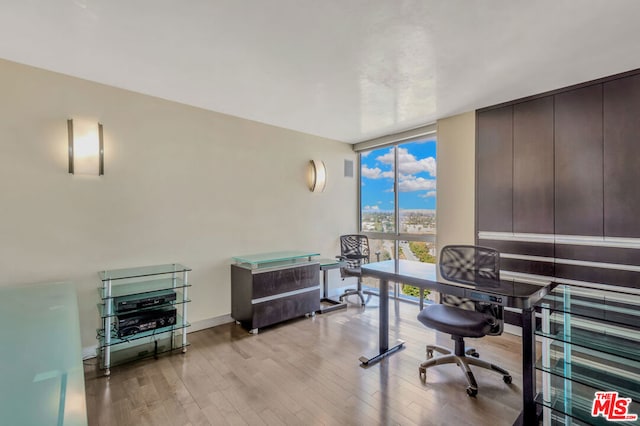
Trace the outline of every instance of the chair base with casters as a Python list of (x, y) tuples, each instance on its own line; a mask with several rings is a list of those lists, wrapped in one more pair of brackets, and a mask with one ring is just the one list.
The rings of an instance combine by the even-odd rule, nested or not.
[(343, 294), (338, 298), (342, 302), (346, 298), (353, 295), (357, 295), (360, 299), (362, 307), (366, 305), (366, 301), (365, 300), (364, 295), (371, 295), (378, 296), (378, 294), (374, 292), (362, 289), (361, 283), (359, 281), (357, 288), (353, 289), (349, 289), (345, 290)]
[[(419, 313), (418, 320), (426, 326), (450, 334), (455, 343), (455, 348), (454, 352), (438, 345), (427, 345), (426, 350), (427, 361), (423, 362), (419, 367), (420, 378), (426, 382), (426, 369), (436, 365), (452, 363), (457, 364), (463, 372), (467, 383), (466, 391), (469, 396), (476, 396), (478, 392), (477, 382), (469, 366), (473, 365), (500, 373), (503, 377), (503, 381), (509, 385), (512, 381), (512, 376), (501, 367), (478, 358), (478, 353), (473, 349), (465, 350), (464, 337), (482, 337), (488, 334), (493, 326), (493, 317), (482, 312), (466, 310), (446, 305), (430, 305)], [(434, 351), (444, 355), (437, 357), (433, 357)]]

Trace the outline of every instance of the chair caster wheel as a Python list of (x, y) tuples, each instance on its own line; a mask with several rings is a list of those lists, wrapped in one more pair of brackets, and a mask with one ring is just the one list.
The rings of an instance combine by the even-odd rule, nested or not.
[(477, 395), (478, 391), (478, 390), (474, 388), (469, 387), (466, 389), (467, 395), (471, 397), (475, 397)]
[(479, 358), (480, 354), (478, 352), (474, 352), (470, 354), (472, 357)]
[(426, 368), (422, 367), (419, 367), (419, 374), (420, 378), (423, 382), (426, 381)]
[(503, 376), (503, 381), (507, 384), (511, 384), (512, 382), (512, 376), (508, 375), (504, 375), (506, 376)]
[(429, 359), (433, 358), (433, 350), (427, 350), (426, 353), (426, 358)]

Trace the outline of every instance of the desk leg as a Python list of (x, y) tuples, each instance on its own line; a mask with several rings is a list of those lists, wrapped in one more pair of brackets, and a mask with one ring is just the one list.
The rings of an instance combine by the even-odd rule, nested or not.
[(369, 366), (379, 361), (383, 358), (394, 353), (403, 347), (405, 342), (400, 339), (393, 347), (389, 348), (389, 289), (388, 291), (389, 281), (380, 279), (379, 300), (379, 353), (372, 357), (361, 356), (359, 359), (361, 363), (361, 366)]
[(348, 303), (337, 300), (330, 299), (328, 296), (329, 291), (328, 286), (329, 273), (329, 269), (323, 269), (323, 293), (320, 302), (320, 308), (317, 312), (321, 314), (341, 309), (346, 309)]
[(538, 418), (535, 401), (536, 391), (536, 375), (534, 366), (535, 358), (535, 336), (534, 332), (535, 318), (535, 310), (531, 308), (527, 309), (523, 309), (522, 316), (522, 362), (523, 384), (523, 410), (519, 418), (515, 423), (526, 425), (538, 425)]

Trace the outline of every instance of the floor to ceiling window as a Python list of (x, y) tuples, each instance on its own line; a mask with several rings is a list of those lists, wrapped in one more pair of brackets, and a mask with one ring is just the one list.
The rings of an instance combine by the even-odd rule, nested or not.
[[(369, 237), (372, 252), (380, 252), (380, 260), (399, 258), (431, 263), (435, 263), (436, 209), (436, 135), (432, 134), (421, 138), (360, 152), (360, 231)], [(395, 294), (402, 297), (417, 297), (417, 289), (399, 284), (394, 290)], [(376, 282), (366, 283), (374, 286)]]

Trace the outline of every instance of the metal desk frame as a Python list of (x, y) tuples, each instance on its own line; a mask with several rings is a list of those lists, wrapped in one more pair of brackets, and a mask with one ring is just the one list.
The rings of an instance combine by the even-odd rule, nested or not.
[(553, 285), (541, 286), (531, 285), (532, 289), (531, 294), (518, 294), (506, 291), (502, 288), (488, 288), (438, 281), (436, 273), (436, 265), (406, 260), (391, 260), (367, 264), (362, 266), (362, 275), (376, 278), (380, 281), (379, 336), (379, 353), (371, 357), (363, 356), (359, 359), (363, 367), (369, 366), (398, 351), (404, 346), (405, 342), (398, 340), (394, 346), (389, 347), (389, 282), (403, 283), (444, 293), (451, 294), (479, 301), (494, 303), (509, 307), (522, 309), (522, 363), (523, 385), (523, 410), (514, 424), (537, 424), (538, 418), (535, 401), (536, 391), (536, 381), (534, 364), (535, 360), (535, 337), (534, 333), (535, 315), (534, 303), (546, 295)]

